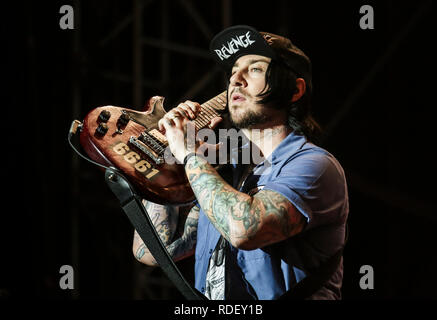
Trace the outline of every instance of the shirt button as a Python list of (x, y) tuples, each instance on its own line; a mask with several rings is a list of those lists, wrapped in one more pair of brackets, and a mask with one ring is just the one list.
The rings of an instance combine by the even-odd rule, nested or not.
[(209, 251), (209, 254), (212, 254), (213, 250), (211, 248)]
[(203, 286), (201, 289), (202, 294), (203, 292), (204, 294), (205, 289)]

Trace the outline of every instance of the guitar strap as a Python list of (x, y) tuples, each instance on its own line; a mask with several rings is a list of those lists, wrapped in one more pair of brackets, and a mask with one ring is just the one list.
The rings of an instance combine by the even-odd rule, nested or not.
[(208, 300), (205, 296), (196, 289), (191, 286), (183, 276), (169, 255), (167, 250), (162, 242), (153, 225), (146, 210), (142, 204), (141, 198), (132, 190), (134, 190), (127, 180), (119, 171), (110, 166), (105, 173), (105, 179), (108, 185), (120, 202), (121, 207), (128, 217), (130, 221), (149, 250), (166, 275), (187, 300)]

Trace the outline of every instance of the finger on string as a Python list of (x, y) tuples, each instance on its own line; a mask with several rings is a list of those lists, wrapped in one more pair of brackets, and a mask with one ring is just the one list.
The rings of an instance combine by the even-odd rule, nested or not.
[(201, 110), (201, 105), (199, 103), (188, 100), (184, 103), (189, 106), (193, 113), (197, 115)]
[(208, 126), (210, 129), (214, 129), (223, 119), (224, 118), (218, 117), (214, 117), (210, 122)]
[(182, 103), (177, 107), (179, 108), (183, 111), (185, 116), (189, 119), (193, 119), (195, 118), (195, 114), (194, 113), (190, 107), (190, 106), (183, 103)]

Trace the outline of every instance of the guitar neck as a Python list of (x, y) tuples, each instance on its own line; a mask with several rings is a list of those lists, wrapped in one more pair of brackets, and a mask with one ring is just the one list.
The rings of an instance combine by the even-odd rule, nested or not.
[(210, 122), (213, 118), (217, 117), (225, 110), (227, 103), (227, 91), (225, 91), (212, 98), (201, 105), (201, 111), (198, 115), (194, 120), (196, 129), (201, 129), (207, 127)]

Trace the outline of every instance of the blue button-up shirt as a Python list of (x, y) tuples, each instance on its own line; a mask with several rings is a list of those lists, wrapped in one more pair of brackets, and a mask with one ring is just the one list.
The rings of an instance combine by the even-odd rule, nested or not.
[[(313, 271), (324, 261), (344, 245), (345, 225), (348, 213), (348, 200), (347, 187), (343, 169), (335, 158), (325, 150), (307, 141), (304, 136), (290, 133), (275, 149), (265, 161), (257, 165), (239, 190), (246, 193), (263, 189), (278, 192), (289, 200), (307, 220), (307, 225), (300, 234), (278, 243), (266, 247), (248, 251), (230, 247), (226, 257), (226, 278), (225, 299), (241, 299), (250, 298), (267, 300), (276, 299)], [(204, 213), (200, 209), (195, 257), (195, 287), (203, 293), (210, 257), (221, 235), (210, 222)], [(343, 268), (341, 263), (331, 279), (314, 297), (322, 299), (337, 299), (341, 297), (340, 292)], [(241, 165), (234, 164), (234, 188), (242, 173)]]

